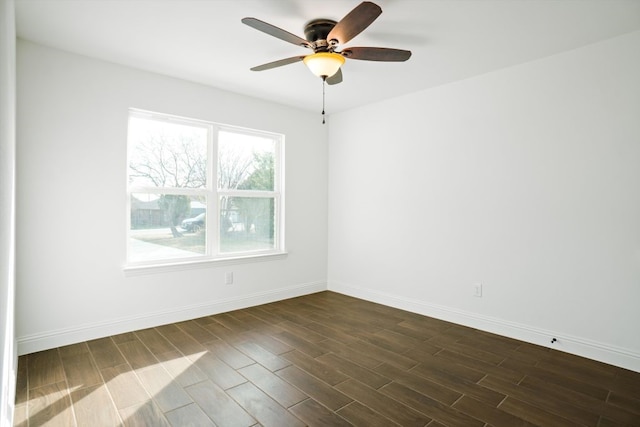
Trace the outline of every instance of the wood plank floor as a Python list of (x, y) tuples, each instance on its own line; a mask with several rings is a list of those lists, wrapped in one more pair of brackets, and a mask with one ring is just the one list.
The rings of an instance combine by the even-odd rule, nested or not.
[(522, 426), (640, 426), (640, 374), (608, 365), (327, 291), (284, 301), (76, 344), (19, 357), (15, 426), (278, 426)]

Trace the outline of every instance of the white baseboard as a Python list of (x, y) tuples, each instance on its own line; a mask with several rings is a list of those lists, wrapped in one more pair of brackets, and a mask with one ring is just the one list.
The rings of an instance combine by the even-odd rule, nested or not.
[[(640, 354), (634, 351), (582, 338), (559, 334), (555, 332), (487, 316), (407, 298), (373, 290), (349, 285), (333, 281), (328, 283), (328, 290), (361, 299), (466, 326), (476, 329), (573, 354), (638, 372), (640, 372)], [(552, 338), (556, 338), (557, 342), (551, 343)]]
[(118, 334), (187, 320), (255, 306), (327, 290), (327, 282), (315, 282), (263, 292), (255, 293), (223, 300), (212, 301), (194, 305), (139, 315), (88, 324), (17, 337), (19, 355), (27, 354), (48, 349)]

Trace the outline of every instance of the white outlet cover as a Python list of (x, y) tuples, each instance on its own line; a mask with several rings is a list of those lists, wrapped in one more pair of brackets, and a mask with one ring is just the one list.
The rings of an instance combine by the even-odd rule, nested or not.
[(482, 297), (482, 284), (479, 283), (474, 285), (474, 296), (478, 297)]

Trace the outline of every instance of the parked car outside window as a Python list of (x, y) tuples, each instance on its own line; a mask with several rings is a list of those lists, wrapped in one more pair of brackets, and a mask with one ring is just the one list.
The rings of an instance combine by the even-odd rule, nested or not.
[(189, 232), (196, 232), (205, 227), (205, 213), (201, 213), (195, 217), (186, 219), (182, 221), (181, 226), (182, 229)]

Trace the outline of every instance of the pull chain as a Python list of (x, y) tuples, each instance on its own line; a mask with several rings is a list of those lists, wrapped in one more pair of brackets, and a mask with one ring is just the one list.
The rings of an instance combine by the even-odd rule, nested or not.
[(324, 124), (324, 87), (326, 86), (327, 82), (327, 76), (322, 76), (322, 124)]
[(323, 94), (322, 103), (322, 123), (325, 124), (325, 92), (326, 80), (326, 76), (322, 76), (322, 90)]

